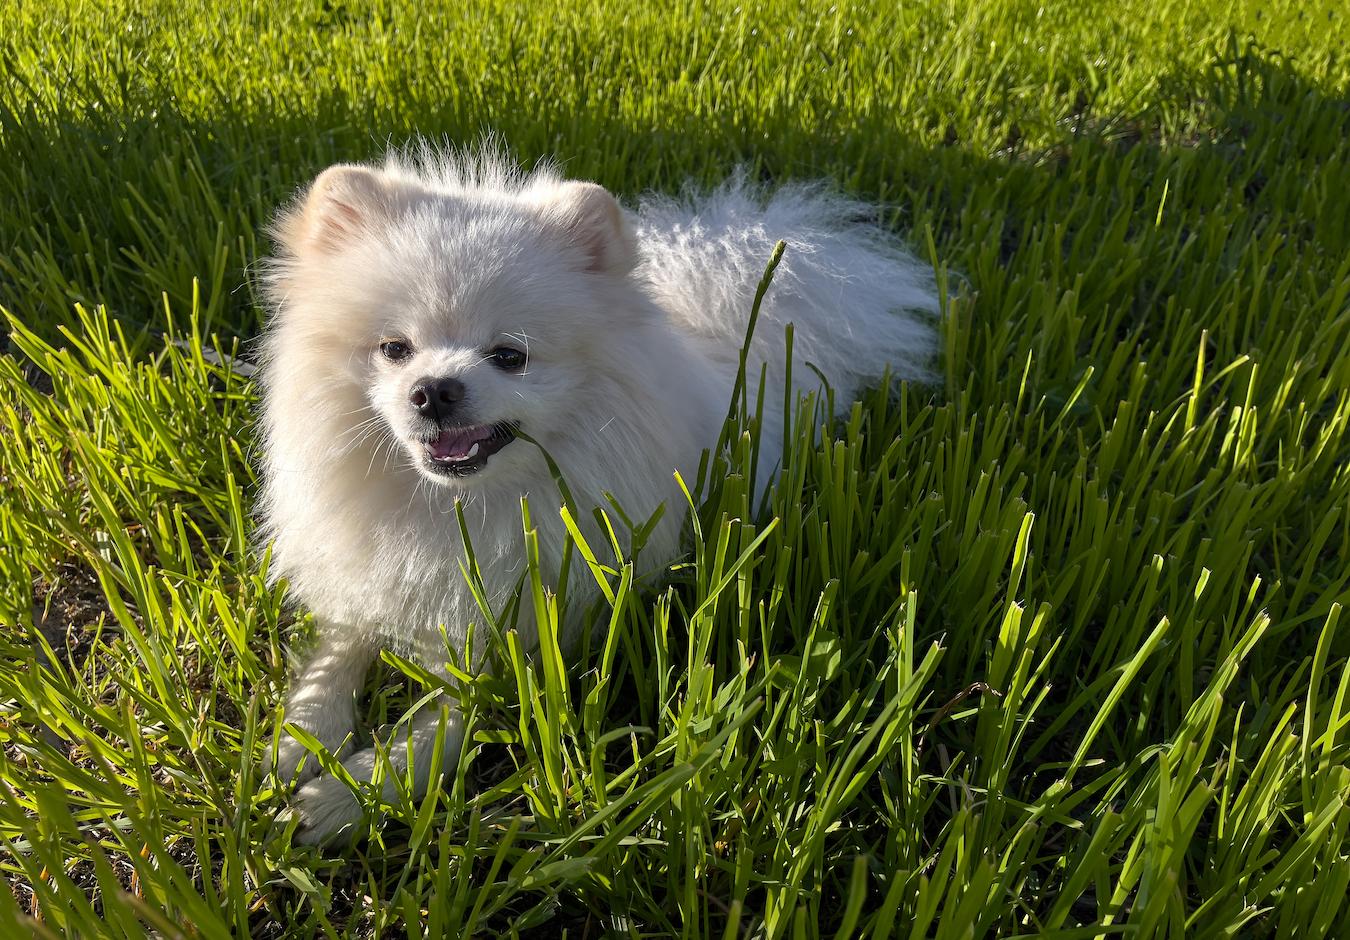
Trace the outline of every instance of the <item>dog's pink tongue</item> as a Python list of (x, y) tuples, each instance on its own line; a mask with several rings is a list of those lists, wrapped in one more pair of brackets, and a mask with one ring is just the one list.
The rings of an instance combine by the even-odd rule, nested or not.
[(489, 427), (478, 426), (468, 428), (443, 430), (430, 449), (433, 457), (447, 459), (466, 458), (473, 447), (491, 436), (493, 430)]

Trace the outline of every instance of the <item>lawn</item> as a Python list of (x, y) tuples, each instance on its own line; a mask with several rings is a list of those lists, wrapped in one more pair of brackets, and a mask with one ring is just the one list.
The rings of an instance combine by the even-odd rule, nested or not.
[[(478, 0), (429, 12), (398, 0), (10, 3), (0, 15), (0, 295), (9, 340), (0, 358), (0, 814), (0, 936), (468, 936), (1350, 937), (1350, 429), (1350, 16), (1333, 2), (820, 2), (519, 4)], [(702, 486), (686, 558), (662, 580), (634, 583), (632, 565), (597, 572), (608, 590), (592, 641), (564, 671), (554, 645), (528, 657), (504, 637), (495, 674), (459, 689), (474, 726), (458, 775), (425, 801), (395, 800), (346, 854), (293, 847), (274, 819), (287, 797), (257, 771), (307, 618), (265, 579), (267, 551), (252, 540), (255, 389), (232, 356), (247, 357), (264, 316), (250, 271), (270, 247), (264, 227), (279, 203), (330, 161), (370, 158), (415, 133), (466, 143), (491, 128), (528, 164), (547, 154), (625, 197), (717, 181), (739, 163), (767, 181), (820, 177), (886, 207), (886, 224), (937, 267), (946, 303), (940, 385), (871, 393), (821, 438), (800, 427), (768, 507), (752, 506), (742, 474), (751, 438), (741, 435)], [(380, 727), (427, 694), (429, 677), (391, 656), (371, 678), (365, 718)]]

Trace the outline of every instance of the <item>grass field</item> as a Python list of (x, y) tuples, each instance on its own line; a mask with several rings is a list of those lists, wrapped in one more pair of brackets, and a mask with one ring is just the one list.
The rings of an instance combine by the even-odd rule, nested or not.
[[(0, 371), (0, 828), (0, 935), (221, 937), (461, 935), (1348, 937), (1350, 928), (1350, 402), (1350, 20), (1337, 3), (1097, 2), (625, 4), (525, 5), (479, 0), (438, 13), (390, 0), (218, 4), (63, 1), (6, 5), (0, 35), (0, 302), (9, 318)], [(286, 797), (256, 771), (306, 618), (264, 581), (265, 547), (250, 544), (254, 387), (202, 347), (246, 353), (263, 317), (247, 273), (269, 246), (261, 230), (279, 202), (329, 161), (367, 158), (416, 132), (466, 142), (491, 127), (528, 163), (547, 153), (625, 196), (718, 179), (739, 162), (770, 181), (816, 176), (888, 207), (888, 222), (939, 270), (948, 298), (941, 387), (871, 395), (819, 445), (800, 435), (768, 512), (752, 512), (735, 465), (707, 489), (688, 557), (668, 589), (638, 588), (616, 570), (596, 640), (571, 672), (505, 647), (497, 674), (462, 690), (476, 729), (457, 777), (425, 802), (403, 800), (346, 856), (293, 848), (271, 823)], [(425, 694), (424, 676), (392, 659), (371, 682), (366, 718), (378, 727)]]

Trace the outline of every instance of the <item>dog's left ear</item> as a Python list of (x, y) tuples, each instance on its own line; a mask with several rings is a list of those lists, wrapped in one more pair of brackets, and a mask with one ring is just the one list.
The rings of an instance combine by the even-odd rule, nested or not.
[(618, 275), (630, 272), (637, 262), (636, 243), (617, 200), (599, 184), (585, 182), (566, 182), (553, 191), (545, 204), (545, 212), (550, 221), (559, 228), (570, 242), (584, 251), (588, 270)]

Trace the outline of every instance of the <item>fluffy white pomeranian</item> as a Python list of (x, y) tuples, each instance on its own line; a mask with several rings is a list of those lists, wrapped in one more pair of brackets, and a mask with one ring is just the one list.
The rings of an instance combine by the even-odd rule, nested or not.
[[(559, 467), (584, 521), (612, 495), (630, 519), (647, 520), (664, 503), (665, 513), (641, 553), (652, 571), (676, 558), (686, 503), (675, 474), (693, 485), (704, 449), (714, 447), (729, 407), (754, 291), (779, 238), (788, 245), (762, 306), (746, 371), (754, 388), (764, 368), (768, 403), (783, 403), (787, 377), (785, 325), (794, 324), (792, 383), (801, 394), (817, 389), (822, 374), (845, 406), (865, 382), (928, 377), (937, 307), (932, 274), (868, 222), (876, 210), (814, 186), (791, 185), (766, 195), (737, 178), (708, 195), (649, 199), (630, 213), (598, 184), (564, 180), (552, 166), (523, 172), (491, 146), (472, 152), (419, 151), (394, 155), (382, 166), (337, 165), (324, 171), (280, 217), (274, 231), (280, 248), (264, 278), (273, 313), (263, 351), (263, 535), (272, 545), (270, 575), (289, 581), (290, 596), (314, 614), (319, 644), (293, 681), (284, 717), (336, 754), (356, 781), (372, 781), (378, 751), (353, 745), (356, 697), (380, 648), (393, 649), (443, 676), (448, 658), (464, 664), (468, 627), (485, 619), (466, 579), (462, 519), (493, 610), (513, 597), (524, 570), (521, 500), (528, 496), (545, 578), (556, 578), (565, 537), (559, 490), (541, 448)], [(362, 818), (356, 795), (285, 732), (270, 760), (281, 779), (297, 781), (298, 841), (324, 842)], [(411, 776), (418, 794), (459, 759), (463, 718), (448, 696), (441, 708), (422, 709), (385, 744), (393, 773)], [(762, 416), (765, 447), (759, 480), (772, 476), (784, 418), (781, 404)], [(568, 589), (571, 633), (596, 586), (584, 565), (574, 564)], [(535, 641), (528, 590), (516, 622), (526, 648)], [(433, 743), (441, 733), (443, 761), (432, 767)]]

